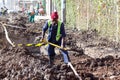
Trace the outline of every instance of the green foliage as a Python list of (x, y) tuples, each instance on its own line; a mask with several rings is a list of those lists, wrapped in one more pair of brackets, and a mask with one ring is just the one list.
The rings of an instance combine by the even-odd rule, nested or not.
[[(76, 27), (80, 29), (87, 29), (87, 21), (88, 19), (88, 24), (89, 28), (93, 29), (97, 29), (101, 34), (99, 35), (105, 36), (109, 36), (111, 38), (115, 38), (117, 32), (115, 31), (117, 30), (116, 26), (117, 22), (116, 24), (117, 19), (115, 18), (117, 18), (115, 13), (117, 13), (116, 10), (116, 5), (114, 4), (114, 0), (66, 0), (66, 26), (69, 27)], [(59, 5), (59, 11), (60, 9), (60, 3)], [(120, 34), (120, 28), (119, 30), (119, 36)]]

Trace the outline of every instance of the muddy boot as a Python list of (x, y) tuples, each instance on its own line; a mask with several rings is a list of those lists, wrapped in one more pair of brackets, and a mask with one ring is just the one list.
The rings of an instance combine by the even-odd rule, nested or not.
[(45, 67), (48, 68), (52, 68), (52, 67), (54, 64), (54, 58), (55, 57), (51, 56), (49, 58), (49, 64)]
[(54, 65), (54, 56), (50, 56), (49, 61), (49, 65), (52, 66)]

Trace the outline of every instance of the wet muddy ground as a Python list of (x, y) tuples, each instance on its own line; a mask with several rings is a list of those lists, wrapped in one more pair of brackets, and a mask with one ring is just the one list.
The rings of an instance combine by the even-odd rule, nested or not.
[[(98, 32), (95, 30), (79, 31), (76, 29), (71, 30), (73, 29), (66, 28), (67, 37), (66, 40), (66, 47), (72, 48), (69, 52), (69, 57), (70, 55), (71, 62), (77, 72), (82, 79), (83, 80), (120, 80), (120, 44), (109, 40), (105, 37), (100, 37)], [(74, 74), (70, 67), (70, 66), (67, 65), (63, 63), (62, 55), (61, 54), (57, 54), (55, 58), (55, 63), (52, 67), (48, 67), (48, 56), (43, 54), (40, 50), (39, 52), (39, 47), (26, 47), (20, 46), (22, 47), (15, 46), (17, 47), (11, 47), (9, 43), (7, 41), (5, 37), (4, 31), (2, 29), (2, 25), (0, 25), (0, 38), (1, 36), (0, 43), (0, 80), (79, 80)], [(5, 23), (9, 25), (12, 25), (12, 27), (8, 26), (6, 27), (8, 31), (10, 39), (16, 44), (22, 43), (26, 44), (27, 43), (33, 43), (35, 39), (37, 36), (41, 36), (41, 31), (42, 27), (45, 22), (45, 20), (40, 20), (40, 22), (34, 23), (29, 23), (26, 16), (16, 15), (16, 17), (10, 16), (10, 18)]]

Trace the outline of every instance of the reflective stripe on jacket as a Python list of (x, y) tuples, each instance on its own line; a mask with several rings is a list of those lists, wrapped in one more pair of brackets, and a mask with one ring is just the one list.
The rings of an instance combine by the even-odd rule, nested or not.
[[(58, 26), (57, 30), (56, 41), (58, 41), (60, 39), (61, 35), (60, 33), (61, 23), (62, 22), (58, 21)], [(48, 27), (50, 27), (52, 22), (50, 19), (48, 22)]]

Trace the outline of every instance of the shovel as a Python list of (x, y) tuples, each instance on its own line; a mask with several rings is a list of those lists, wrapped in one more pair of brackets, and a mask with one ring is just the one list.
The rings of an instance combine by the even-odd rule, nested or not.
[(60, 49), (67, 50), (72, 50), (69, 48), (64, 48), (56, 44), (49, 42), (45, 40), (42, 41), (46, 44), (49, 44)]
[(42, 42), (40, 43), (34, 44), (30, 43), (26, 44), (17, 44), (17, 46), (24, 46), (31, 47), (32, 46), (39, 47), (43, 45), (44, 45), (46, 44)]
[[(80, 80), (82, 80), (82, 79), (78, 74), (71, 63), (69, 62), (68, 61), (68, 66), (70, 66), (74, 73), (76, 77)], [(50, 42), (48, 42), (44, 40), (43, 42), (44, 42), (51, 45), (56, 47), (60, 49), (67, 50), (71, 50), (68, 48), (62, 48), (61, 46), (54, 44)]]
[(53, 43), (49, 42), (45, 40), (43, 41), (45, 44), (49, 44), (58, 48), (61, 49), (69, 51), (82, 52), (84, 50), (78, 50), (70, 48), (64, 48), (60, 46)]

